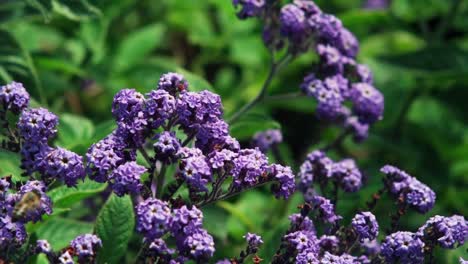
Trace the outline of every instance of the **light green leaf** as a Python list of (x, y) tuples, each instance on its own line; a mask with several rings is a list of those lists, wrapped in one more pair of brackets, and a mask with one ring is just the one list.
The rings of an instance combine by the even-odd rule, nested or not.
[(99, 16), (101, 14), (99, 10), (94, 6), (89, 3), (85, 0), (74, 0), (72, 1), (68, 0), (66, 1), (52, 0), (52, 7), (54, 12), (61, 15), (69, 19), (77, 21), (81, 20), (85, 20), (95, 16)]
[(77, 236), (81, 234), (91, 233), (93, 229), (93, 225), (89, 223), (74, 220), (55, 217), (40, 225), (36, 232), (38, 239), (43, 239), (48, 240), (54, 250), (59, 250), (69, 245), (70, 241)]
[(133, 206), (130, 196), (119, 197), (113, 194), (112, 194), (101, 210), (97, 218), (95, 229), (97, 234), (100, 238), (102, 240), (103, 246), (98, 254), (98, 263), (119, 263), (121, 257), (124, 256), (127, 249), (128, 243), (133, 233), (135, 224)]
[(11, 175), (12, 175), (12, 180), (15, 182), (22, 180), (21, 175), (23, 173), (21, 169), (20, 168), (20, 157), (16, 154), (1, 149), (0, 152), (0, 177)]
[(61, 186), (57, 188), (50, 190), (48, 194), (52, 200), (55, 207), (65, 208), (69, 207), (78, 202), (84, 199), (94, 195), (105, 190), (107, 184), (103, 183), (100, 183), (87, 179), (83, 182), (78, 183), (76, 187), (71, 188), (66, 186)]
[(143, 59), (149, 55), (153, 49), (154, 49), (162, 42), (165, 31), (165, 26), (161, 24), (154, 24), (150, 25), (128, 35), (122, 42), (119, 46), (116, 53), (114, 70), (117, 72), (121, 72), (126, 70), (130, 68)]

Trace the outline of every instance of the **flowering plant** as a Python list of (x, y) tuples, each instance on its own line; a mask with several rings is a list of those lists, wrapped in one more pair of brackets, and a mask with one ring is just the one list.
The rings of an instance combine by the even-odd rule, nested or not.
[[(53, 142), (60, 132), (58, 116), (46, 108), (32, 106), (30, 95), (20, 82), (11, 82), (0, 87), (0, 121), (2, 125), (2, 149), (20, 157), (21, 177), (6, 175), (0, 179), (0, 260), (22, 263), (35, 260), (38, 255), (50, 263), (117, 263), (124, 261), (143, 263), (243, 263), (249, 260), (259, 263), (266, 259), (274, 263), (435, 263), (434, 252), (437, 248), (452, 249), (462, 246), (468, 238), (468, 223), (462, 215), (428, 217), (426, 223), (413, 230), (400, 230), (399, 223), (408, 211), (426, 215), (436, 205), (436, 193), (427, 185), (394, 165), (385, 165), (380, 168), (381, 187), (348, 221), (336, 209), (344, 194), (356, 193), (365, 187), (368, 177), (354, 157), (337, 159), (330, 155), (349, 136), (359, 144), (367, 139), (373, 125), (383, 118), (384, 96), (374, 86), (373, 75), (369, 67), (357, 61), (359, 46), (357, 38), (334, 16), (323, 11), (311, 0), (296, 0), (284, 5), (274, 0), (233, 0), (239, 19), (257, 18), (263, 23), (263, 41), (271, 56), (270, 70), (258, 94), (248, 103), (226, 118), (221, 97), (213, 91), (192, 89), (192, 85), (182, 73), (169, 72), (161, 75), (155, 88), (144, 94), (134, 89), (120, 89), (112, 100), (113, 130), (89, 146), (84, 156)], [(206, 221), (209, 216), (204, 209), (211, 205), (241, 195), (264, 185), (268, 186), (273, 198), (290, 201), (294, 195), (300, 199), (299, 206), (288, 218), (288, 226), (282, 230), (273, 255), (263, 255), (263, 235), (248, 232), (244, 235), (245, 245), (236, 256), (219, 256), (215, 254), (218, 241), (209, 231)], [(257, 131), (249, 144), (243, 144), (230, 133), (230, 128), (257, 105), (266, 101), (298, 97), (307, 98), (316, 103), (315, 113), (318, 121), (339, 127), (341, 133), (329, 144), (308, 153), (299, 167), (288, 166), (279, 148), (284, 139), (280, 129)], [(92, 199), (99, 191), (105, 200), (92, 228), (58, 245), (46, 239), (48, 230), (39, 224), (46, 219), (48, 223), (77, 201), (85, 200), (91, 210), (101, 204)], [(319, 59), (305, 76), (296, 93), (270, 95), (270, 84), (290, 62), (307, 53), (314, 53)], [(395, 203), (395, 211), (388, 226), (383, 225), (375, 211), (384, 194)], [(137, 244), (138, 251), (132, 257), (126, 254), (129, 242)], [(75, 211), (83, 220), (97, 213)]]

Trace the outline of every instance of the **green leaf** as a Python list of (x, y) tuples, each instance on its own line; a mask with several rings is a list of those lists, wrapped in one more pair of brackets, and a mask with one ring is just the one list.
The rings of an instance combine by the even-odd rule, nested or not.
[(440, 0), (413, 0), (409, 1), (405, 0), (394, 0), (392, 2), (391, 9), (395, 15), (399, 18), (409, 22), (413, 22), (428, 19), (447, 14), (449, 10), (452, 1)]
[(117, 50), (115, 59), (114, 72), (121, 72), (126, 70), (130, 68), (140, 61), (147, 57), (151, 52), (154, 49), (159, 45), (164, 38), (163, 37), (166, 29), (163, 24), (154, 24), (150, 25), (128, 35), (120, 44)]
[(0, 149), (0, 177), (11, 175), (12, 175), (12, 180), (15, 182), (22, 180), (21, 177), (22, 171), (20, 168), (20, 157), (16, 154), (11, 153), (6, 151), (2, 149), (1, 151)]
[(132, 202), (130, 196), (119, 197), (113, 194), (112, 194), (101, 210), (97, 218), (95, 229), (97, 234), (100, 238), (102, 240), (103, 246), (98, 254), (98, 263), (119, 263), (121, 257), (124, 256), (127, 249), (128, 243), (133, 233), (135, 222)]
[(251, 138), (256, 132), (263, 131), (269, 129), (278, 129), (282, 126), (279, 123), (273, 120), (269, 117), (264, 115), (254, 114), (248, 114), (243, 117), (238, 121), (232, 125), (231, 125), (230, 129), (231, 135), (239, 140), (247, 140)]
[(59, 207), (64, 208), (69, 207), (84, 199), (94, 195), (105, 190), (107, 184), (97, 182), (87, 179), (83, 182), (78, 183), (76, 187), (72, 188), (65, 186), (61, 186), (57, 188), (53, 189), (48, 192), (49, 197), (51, 198), (55, 207)]
[(94, 132), (94, 127), (93, 123), (89, 120), (83, 117), (70, 114), (64, 114), (60, 116), (58, 130), (59, 135), (58, 136), (57, 144), (62, 147), (76, 151), (85, 151), (89, 147), (92, 142), (90, 142), (93, 136)]
[(70, 241), (80, 234), (92, 233), (93, 229), (93, 225), (89, 223), (74, 220), (55, 217), (40, 225), (36, 231), (38, 239), (43, 239), (48, 240), (54, 250), (59, 250), (69, 245)]
[(62, 15), (68, 19), (77, 21), (84, 20), (88, 19), (92, 17), (98, 16), (102, 13), (94, 6), (90, 4), (87, 0), (52, 0), (53, 11), (58, 14)]

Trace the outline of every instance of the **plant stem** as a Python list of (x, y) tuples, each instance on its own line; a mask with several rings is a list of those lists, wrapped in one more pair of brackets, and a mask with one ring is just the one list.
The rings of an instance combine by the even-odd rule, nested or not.
[(270, 182), (271, 181), (265, 181), (267, 182), (262, 182), (257, 184), (253, 186), (242, 189), (229, 188), (230, 190), (228, 192), (217, 197), (211, 197), (206, 200), (199, 203), (196, 206), (199, 208), (203, 206), (205, 206), (214, 202), (215, 202), (227, 199), (249, 190), (262, 186)]
[(285, 56), (278, 61), (271, 64), (270, 70), (266, 79), (262, 86), (261, 90), (253, 100), (245, 105), (238, 111), (231, 116), (228, 120), (229, 125), (230, 124), (235, 123), (241, 116), (247, 112), (257, 104), (266, 98), (267, 90), (271, 83), (275, 75), (279, 70), (282, 67), (286, 65), (288, 61), (292, 58), (290, 54), (286, 54)]
[(156, 197), (159, 198), (162, 196), (163, 192), (162, 188), (163, 188), (164, 183), (165, 179), (165, 174), (167, 167), (167, 165), (166, 164), (162, 164), (160, 171), (157, 178), (157, 184), (156, 193)]
[(146, 161), (150, 167), (154, 167), (154, 165), (151, 159), (146, 151), (143, 147), (141, 147), (138, 149), (139, 151), (143, 156)]
[(184, 147), (188, 144), (189, 144), (192, 139), (194, 138), (196, 133), (192, 132), (184, 141), (182, 144), (183, 148)]

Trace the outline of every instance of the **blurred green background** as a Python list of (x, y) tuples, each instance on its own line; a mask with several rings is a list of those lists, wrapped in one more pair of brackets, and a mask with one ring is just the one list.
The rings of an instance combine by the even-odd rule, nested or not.
[[(90, 145), (103, 137), (113, 129), (111, 105), (113, 95), (122, 88), (130, 87), (145, 92), (155, 88), (161, 74), (171, 70), (183, 73), (194, 90), (210, 89), (221, 95), (227, 117), (255, 96), (266, 76), (269, 64), (268, 53), (261, 40), (261, 26), (257, 20), (238, 21), (231, 0), (198, 0), (118, 1), (0, 0), (0, 84), (14, 80), (22, 82), (34, 98), (34, 105), (41, 105), (60, 115), (59, 135), (56, 144), (83, 154)], [(369, 139), (359, 146), (348, 139), (339, 151), (331, 153), (334, 158), (355, 157), (368, 178), (367, 186), (357, 194), (341, 194), (338, 209), (345, 217), (345, 224), (381, 184), (380, 167), (388, 163), (401, 167), (437, 191), (437, 201), (434, 210), (425, 216), (411, 212), (403, 218), (401, 229), (415, 231), (432, 214), (450, 215), (454, 213), (468, 216), (468, 0), (392, 0), (378, 9), (365, 8), (365, 0), (324, 0), (315, 2), (325, 11), (336, 14), (360, 41), (359, 61), (368, 64), (374, 73), (376, 85), (385, 95), (385, 118), (371, 129)], [(262, 234), (266, 243), (259, 256), (267, 259), (276, 248), (280, 234), (288, 227), (287, 215), (295, 211), (301, 199), (298, 195), (288, 202), (276, 201), (266, 188), (205, 208), (205, 225), (217, 240), (217, 257), (236, 256), (245, 245), (241, 236), (248, 231)], [(298, 98), (285, 101), (271, 101), (258, 106), (231, 128), (231, 132), (247, 146), (254, 131), (281, 126), (285, 141), (280, 147), (283, 157), (296, 171), (308, 152), (333, 140), (340, 132), (339, 128), (319, 122), (314, 115), (315, 103), (309, 98)], [(93, 227), (85, 219), (93, 207), (83, 201), (73, 206), (72, 210), (53, 217), (39, 226), (39, 237), (46, 236), (48, 228), (63, 230), (56, 244), (65, 244), (76, 235)], [(276, 94), (298, 91), (302, 79), (311, 69), (316, 58), (312, 52), (300, 57), (277, 76), (269, 93)], [(21, 174), (18, 168), (19, 158), (0, 151), (0, 174)], [(376, 214), (383, 227), (388, 226), (389, 214), (396, 207), (387, 197), (377, 207)], [(466, 255), (466, 247), (453, 251), (436, 252), (440, 263), (454, 263), (458, 256)], [(130, 245), (128, 259), (136, 253), (139, 241), (137, 236)]]

